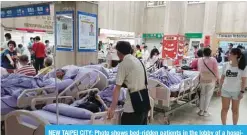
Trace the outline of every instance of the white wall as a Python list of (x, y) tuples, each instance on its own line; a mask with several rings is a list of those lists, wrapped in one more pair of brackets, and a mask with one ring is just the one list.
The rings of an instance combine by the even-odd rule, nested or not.
[(217, 29), (216, 27), (217, 32), (247, 32), (247, 2), (245, 1), (242, 2), (219, 2), (218, 6), (217, 23)]
[[(198, 32), (202, 32), (211, 33), (216, 31), (217, 32), (247, 32), (247, 3), (246, 1), (226, 2), (220, 2), (214, 5), (212, 1), (207, 1), (209, 2), (194, 4), (188, 4), (187, 9), (187, 15), (184, 17), (186, 18), (185, 23), (185, 32), (187, 33)], [(169, 10), (166, 6), (162, 7), (145, 8), (144, 21), (143, 32), (146, 33), (155, 33), (164, 32), (164, 27), (165, 19), (169, 18), (164, 14)], [(175, 12), (172, 8), (170, 12), (174, 12), (173, 20), (177, 20), (179, 15)], [(172, 24), (168, 26), (172, 28), (170, 29), (177, 29), (178, 25)], [(217, 15), (216, 20), (211, 18), (215, 15)], [(207, 18), (210, 20), (205, 20), (205, 15), (207, 15)], [(210, 7), (211, 6), (216, 6), (215, 9)], [(206, 3), (209, 8), (206, 9)], [(210, 26), (216, 24), (214, 23), (218, 24), (215, 26)], [(214, 9), (212, 12), (210, 9)], [(210, 19), (210, 15), (212, 16)], [(206, 10), (208, 9), (211, 11)], [(209, 12), (211, 13), (206, 13)]]
[(205, 4), (203, 3), (199, 4), (189, 4), (187, 8), (187, 15), (185, 29), (186, 33), (201, 32), (203, 32), (204, 17), (205, 9)]
[(165, 6), (160, 6), (162, 7), (155, 7), (145, 8), (144, 21), (143, 32), (146, 33), (163, 33), (164, 31), (165, 15), (165, 10), (166, 10)]
[(138, 32), (136, 33), (142, 32), (143, 25), (143, 21), (144, 9), (145, 2), (135, 1), (99, 1), (98, 11), (99, 15), (99, 27), (103, 29), (107, 29), (132, 32)]

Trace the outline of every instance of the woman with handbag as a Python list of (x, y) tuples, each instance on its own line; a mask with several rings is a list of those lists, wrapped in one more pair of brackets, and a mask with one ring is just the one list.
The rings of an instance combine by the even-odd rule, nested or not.
[(209, 116), (208, 109), (211, 99), (212, 96), (214, 92), (216, 82), (219, 80), (218, 64), (215, 58), (213, 57), (211, 57), (211, 52), (212, 52), (210, 48), (204, 48), (203, 50), (203, 54), (204, 56), (198, 60), (198, 70), (200, 73), (200, 82), (201, 86), (200, 99), (200, 104), (199, 106), (200, 110), (198, 113), (199, 116)]

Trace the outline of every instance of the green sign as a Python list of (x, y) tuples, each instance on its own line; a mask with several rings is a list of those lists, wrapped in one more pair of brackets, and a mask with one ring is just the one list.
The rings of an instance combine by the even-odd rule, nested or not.
[(188, 38), (202, 38), (202, 33), (185, 33), (185, 37)]
[(162, 39), (164, 34), (162, 33), (146, 33), (142, 35), (143, 38), (150, 39), (148, 38), (157, 39)]

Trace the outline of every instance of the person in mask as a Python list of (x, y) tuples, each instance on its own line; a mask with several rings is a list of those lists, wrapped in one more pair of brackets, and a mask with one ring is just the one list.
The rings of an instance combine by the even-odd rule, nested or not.
[(17, 54), (18, 52), (20, 55), (24, 55), (23, 54), (25, 50), (25, 49), (22, 44), (18, 44), (17, 50)]
[(46, 51), (45, 49), (46, 53), (46, 56), (49, 56), (51, 54), (52, 50), (51, 49), (49, 40), (45, 40)]
[(30, 37), (30, 40), (28, 44), (28, 48), (32, 48), (32, 47), (34, 43), (34, 38), (32, 37)]

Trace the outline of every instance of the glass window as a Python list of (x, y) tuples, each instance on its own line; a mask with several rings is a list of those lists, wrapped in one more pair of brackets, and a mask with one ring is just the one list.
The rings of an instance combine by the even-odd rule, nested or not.
[(152, 7), (165, 6), (165, 1), (147, 1), (147, 7)]

